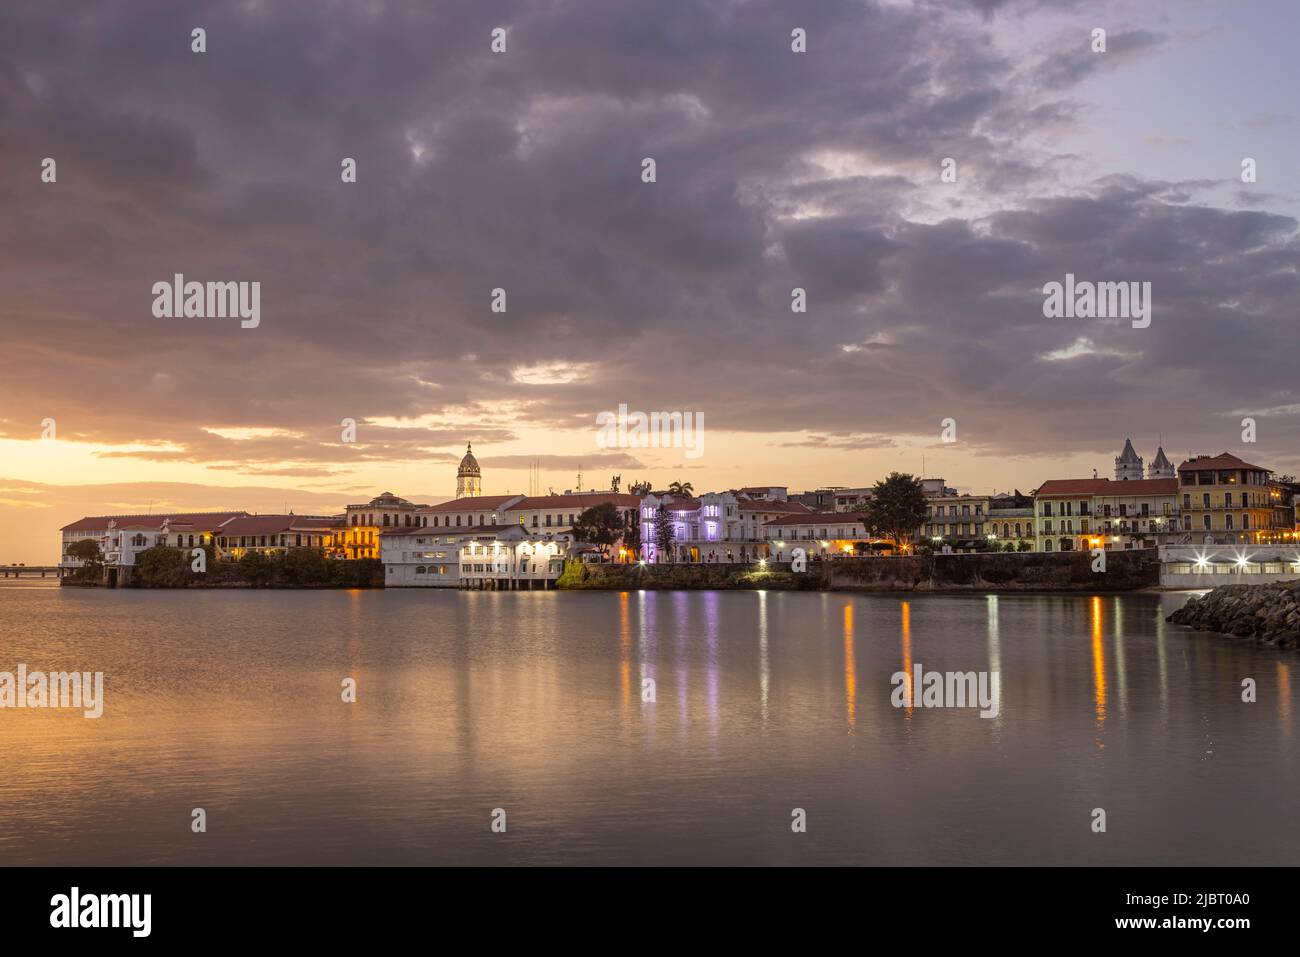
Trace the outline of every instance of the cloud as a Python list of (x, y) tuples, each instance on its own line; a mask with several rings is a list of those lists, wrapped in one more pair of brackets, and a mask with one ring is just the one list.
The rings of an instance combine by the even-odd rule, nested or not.
[[(360, 484), (372, 465), (457, 462), (466, 440), (503, 468), (533, 458), (510, 442), (541, 430), (572, 429), (617, 406), (701, 410), (713, 434), (735, 433), (754, 457), (771, 457), (770, 435), (804, 434), (793, 447), (888, 448), (950, 416), (1001, 455), (1060, 455), (1116, 443), (1116, 423), (1139, 422), (1187, 444), (1223, 445), (1219, 409), (1286, 406), (1297, 400), (1286, 341), (1300, 274), (1296, 224), (1267, 193), (1240, 194), (1232, 210), (1212, 205), (1204, 181), (1158, 180), (1100, 166), (1078, 142), (1062, 153), (1040, 145), (1086, 112), (1090, 76), (1123, 79), (1143, 58), (1179, 45), (1175, 4), (1132, 6), (1101, 56), (1059, 25), (1085, 5), (972, 0), (963, 14), (949, 4), (828, 1), (798, 8), (810, 52), (790, 53), (791, 6), (774, 1), (615, 4), (602, 1), (413, 4), (204, 4), (209, 53), (189, 53), (188, 28), (163, 1), (109, 7), (13, 0), (0, 7), (0, 116), (4, 120), (0, 295), (0, 399), (6, 435), (28, 437), (46, 415), (58, 419), (61, 437), (102, 446), (104, 458)], [(1041, 286), (1070, 272), (1084, 279), (1153, 282), (1152, 327), (1044, 320)], [(252, 331), (226, 320), (152, 318), (150, 285), (178, 273), (199, 279), (262, 282), (262, 326)], [(509, 53), (493, 56), (486, 40), (495, 25), (509, 25)], [(937, 182), (940, 159), (959, 158), (959, 189)], [(1250, 122), (1284, 136), (1290, 127), (1262, 109)], [(58, 184), (39, 183), (40, 158), (59, 158)], [(1270, 434), (1295, 448), (1300, 425), (1287, 419)], [(992, 42), (1006, 26), (1024, 27), (1021, 47)], [(358, 160), (358, 183), (339, 182), (342, 157)], [(793, 287), (808, 289), (808, 313), (790, 313)], [(656, 158), (658, 182), (640, 182), (641, 159)], [(491, 290), (507, 289), (508, 312), (491, 312)], [(340, 440), (342, 419), (358, 421), (358, 442)], [(642, 468), (632, 456), (601, 465)], [(555, 468), (577, 465), (566, 448)]]

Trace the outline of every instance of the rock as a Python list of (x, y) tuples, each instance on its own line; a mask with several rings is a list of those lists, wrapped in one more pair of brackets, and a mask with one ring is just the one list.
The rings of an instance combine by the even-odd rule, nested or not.
[(1300, 582), (1284, 582), (1255, 585), (1236, 584), (1220, 586), (1197, 598), (1190, 599), (1185, 606), (1167, 617), (1168, 621), (1200, 630), (1213, 631), (1288, 648), (1300, 646)]

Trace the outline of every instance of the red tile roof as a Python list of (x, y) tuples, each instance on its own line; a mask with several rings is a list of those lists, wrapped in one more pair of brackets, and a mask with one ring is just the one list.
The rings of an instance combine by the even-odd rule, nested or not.
[(741, 501), (738, 508), (742, 511), (773, 512), (781, 512), (807, 514), (811, 514), (812, 510), (801, 503), (789, 501), (774, 501), (753, 500), (749, 501)]
[(618, 507), (638, 507), (641, 502), (640, 496), (618, 493), (576, 493), (574, 494), (527, 497), (507, 508), (509, 512), (531, 510), (544, 511), (554, 509), (574, 509), (579, 511), (608, 502)]
[(765, 522), (763, 526), (779, 526), (800, 525), (829, 527), (837, 521), (841, 527), (847, 525), (857, 527), (862, 527), (862, 520), (856, 513), (830, 512), (817, 512), (804, 515), (795, 514), (785, 515)]
[(430, 506), (423, 506), (418, 510), (422, 514), (433, 514), (486, 511), (499, 509), (506, 504), (523, 497), (518, 494), (514, 495), (482, 496), (464, 497)]
[(194, 531), (214, 531), (230, 519), (248, 515), (243, 511), (228, 511), (226, 512), (158, 514), (150, 515), (117, 515), (85, 517), (68, 525), (62, 527), (61, 531), (107, 531), (109, 521), (116, 521), (119, 528), (129, 523), (132, 528), (159, 529), (165, 519), (170, 519), (172, 526), (178, 525), (193, 526)]
[(321, 516), (272, 515), (253, 515), (235, 518), (219, 529), (223, 536), (239, 536), (276, 534), (296, 529), (307, 531), (323, 531), (335, 527), (336, 519)]
[(1097, 495), (1108, 496), (1176, 494), (1178, 490), (1178, 479), (1146, 479), (1125, 481), (1097, 478), (1090, 479), (1048, 480), (1036, 490), (1035, 495), (1041, 497), (1069, 495), (1073, 496), (1082, 495), (1088, 496)]
[(1259, 466), (1250, 464), (1231, 454), (1225, 452), (1213, 457), (1205, 456), (1186, 461), (1178, 467), (1178, 471), (1225, 470), (1246, 470), (1273, 471)]

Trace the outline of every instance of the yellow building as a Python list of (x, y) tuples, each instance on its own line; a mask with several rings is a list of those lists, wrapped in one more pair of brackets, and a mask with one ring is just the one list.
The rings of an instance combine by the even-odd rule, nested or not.
[(1226, 452), (1215, 456), (1201, 455), (1184, 462), (1178, 469), (1180, 515), (1184, 535), (1190, 535), (1194, 544), (1225, 544), (1258, 542), (1274, 536), (1274, 498), (1282, 494), (1270, 480), (1271, 470), (1247, 463)]
[(333, 554), (346, 559), (380, 558), (380, 534), (387, 529), (419, 527), (421, 523), (416, 511), (426, 508), (399, 497), (390, 492), (385, 492), (366, 504), (348, 505), (345, 511), (344, 527), (336, 529)]

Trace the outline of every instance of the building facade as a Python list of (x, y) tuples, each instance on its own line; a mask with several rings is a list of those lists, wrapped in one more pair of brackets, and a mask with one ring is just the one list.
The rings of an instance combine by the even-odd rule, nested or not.
[(1225, 452), (1215, 456), (1199, 455), (1179, 465), (1177, 482), (1181, 508), (1182, 530), (1193, 544), (1227, 544), (1262, 541), (1275, 532), (1275, 484), (1271, 480), (1271, 470), (1245, 462), (1236, 456)]
[(1142, 548), (1171, 543), (1179, 534), (1177, 495), (1179, 482), (1173, 479), (1092, 479), (1048, 480), (1035, 493), (1038, 551), (1066, 551), (1097, 548), (1114, 549)]

